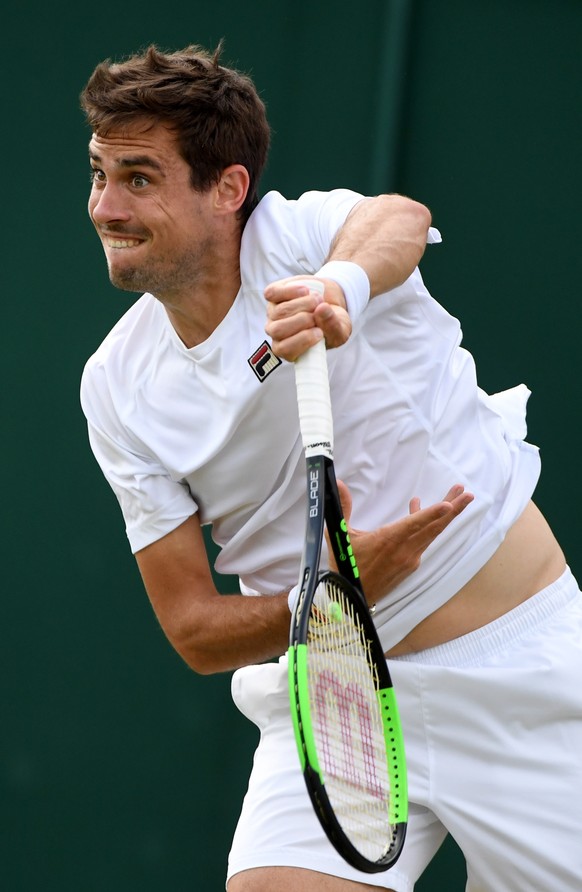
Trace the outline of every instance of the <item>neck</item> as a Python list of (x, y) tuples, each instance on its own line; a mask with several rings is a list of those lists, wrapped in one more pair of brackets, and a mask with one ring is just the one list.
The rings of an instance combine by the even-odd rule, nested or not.
[(233, 304), (239, 291), (241, 282), (238, 267), (231, 275), (223, 276), (218, 280), (197, 283), (187, 295), (183, 294), (160, 298), (174, 329), (187, 348), (194, 347), (203, 342), (212, 334), (226, 316)]
[(163, 305), (174, 328), (186, 347), (191, 348), (205, 341), (224, 319), (234, 302), (240, 288), (240, 232), (232, 222), (233, 231), (221, 231), (220, 236), (208, 240), (201, 248), (194, 264), (181, 266), (181, 272), (173, 277), (174, 288), (157, 293), (153, 292)]

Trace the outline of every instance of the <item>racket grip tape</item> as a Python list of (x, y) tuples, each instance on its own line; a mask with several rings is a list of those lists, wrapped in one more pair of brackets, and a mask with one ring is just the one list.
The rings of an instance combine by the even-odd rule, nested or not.
[[(306, 456), (323, 453), (333, 459), (333, 427), (326, 351), (325, 342), (321, 340), (298, 358), (295, 362), (295, 371), (300, 428)], [(324, 283), (312, 278), (300, 282), (313, 291), (323, 295), (325, 287)]]

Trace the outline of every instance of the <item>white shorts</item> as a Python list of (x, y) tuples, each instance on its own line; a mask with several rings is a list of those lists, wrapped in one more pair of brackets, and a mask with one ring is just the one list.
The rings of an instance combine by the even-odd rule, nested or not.
[(233, 676), (233, 696), (238, 708), (260, 728), (261, 735), (247, 792), (230, 854), (228, 876), (260, 866), (297, 866), (401, 892), (410, 892), (449, 831), (460, 847), (467, 861), (467, 892), (571, 892), (582, 889), (582, 597), (569, 569), (559, 580), (488, 626), (436, 648), (389, 662), (402, 716), (409, 775), (410, 816), (404, 851), (395, 867), (385, 873), (365, 875), (348, 866), (328, 843), (313, 812), (301, 775), (289, 713), (286, 660), (239, 670)]

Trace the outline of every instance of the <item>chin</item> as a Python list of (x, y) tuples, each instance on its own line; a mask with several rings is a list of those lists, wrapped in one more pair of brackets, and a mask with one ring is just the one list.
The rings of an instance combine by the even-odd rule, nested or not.
[(147, 288), (140, 284), (139, 277), (135, 269), (117, 270), (109, 268), (109, 277), (112, 284), (121, 290), (133, 292), (140, 292), (147, 291)]

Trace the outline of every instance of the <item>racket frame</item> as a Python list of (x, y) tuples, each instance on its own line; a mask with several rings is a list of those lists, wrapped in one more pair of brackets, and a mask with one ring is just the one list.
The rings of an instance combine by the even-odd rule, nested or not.
[[(386, 870), (394, 864), (401, 853), (406, 833), (408, 805), (405, 755), (398, 711), (387, 663), (363, 592), (346, 522), (341, 508), (333, 462), (333, 431), (325, 346), (322, 341), (296, 361), (297, 387), (301, 429), (305, 449), (307, 480), (307, 524), (296, 600), (291, 623), (289, 652), (289, 690), (294, 731), (302, 769), (310, 799), (322, 826), (331, 843), (346, 861), (362, 872), (373, 873)], [(326, 790), (312, 733), (308, 690), (307, 643), (310, 610), (318, 584), (327, 578), (339, 582), (347, 592), (364, 629), (370, 652), (375, 663), (379, 680), (377, 692), (386, 746), (387, 768), (391, 791), (388, 821), (394, 830), (390, 843), (378, 861), (371, 861), (354, 846), (343, 830), (335, 814)], [(339, 573), (318, 574), (325, 526)], [(315, 401), (306, 392), (315, 389)]]

